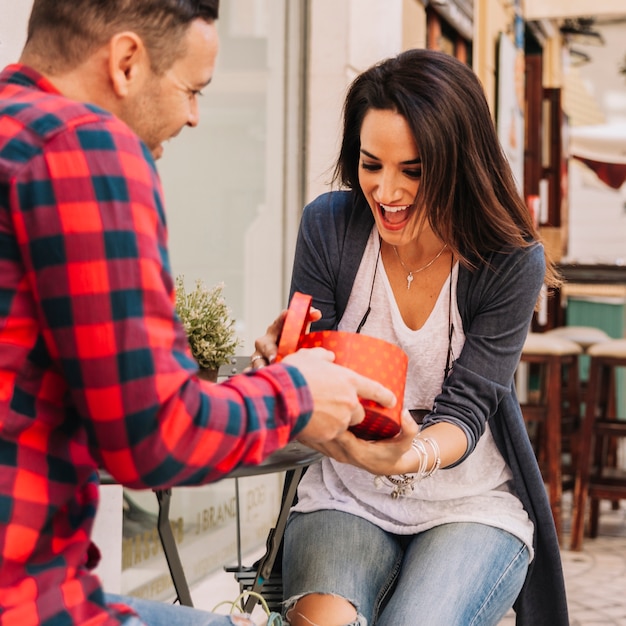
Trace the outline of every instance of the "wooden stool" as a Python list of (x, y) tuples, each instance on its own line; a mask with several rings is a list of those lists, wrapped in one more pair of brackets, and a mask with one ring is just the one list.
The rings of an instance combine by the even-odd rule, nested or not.
[[(564, 437), (569, 448), (574, 449), (570, 441), (573, 434), (573, 424), (577, 424), (577, 417), (580, 411), (578, 380), (578, 357), (583, 351), (578, 343), (556, 336), (551, 336), (546, 333), (532, 333), (528, 334), (519, 363), (527, 363), (530, 370), (538, 373), (538, 384), (537, 397), (521, 401), (522, 414), (529, 428), (529, 435), (534, 425), (536, 431), (531, 437), (544, 479), (548, 484), (548, 494), (557, 533), (560, 539), (562, 529), (562, 503), (563, 477), (562, 454)], [(565, 384), (566, 394), (562, 396), (562, 388)]]
[(591, 326), (560, 326), (544, 332), (545, 335), (567, 339), (576, 343), (582, 348), (583, 353), (586, 353), (589, 347), (595, 344), (610, 340), (611, 338), (605, 331), (599, 328)]
[(582, 550), (584, 530), (584, 521), (587, 498), (591, 499), (590, 510), (589, 537), (597, 537), (600, 500), (607, 499), (613, 502), (626, 498), (626, 472), (616, 466), (615, 452), (617, 438), (626, 438), (626, 421), (618, 419), (616, 404), (616, 370), (620, 367), (626, 367), (626, 339), (607, 341), (591, 346), (588, 350), (590, 361), (585, 413), (580, 435), (580, 445), (573, 500), (571, 540), (571, 550)]
[(579, 377), (580, 391), (579, 396), (582, 402), (586, 394), (586, 386), (588, 367), (588, 358), (587, 351), (593, 345), (611, 340), (611, 337), (602, 329), (592, 326), (562, 326), (545, 331), (546, 335), (554, 336), (570, 340), (576, 343), (581, 347), (583, 354), (581, 359), (579, 359)]

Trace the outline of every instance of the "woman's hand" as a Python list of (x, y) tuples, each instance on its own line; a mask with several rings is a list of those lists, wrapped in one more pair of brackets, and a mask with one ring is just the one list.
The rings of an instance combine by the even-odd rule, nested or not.
[(377, 475), (387, 475), (413, 473), (419, 470), (420, 460), (416, 452), (411, 446), (412, 441), (418, 432), (418, 426), (406, 409), (402, 414), (401, 432), (392, 438), (375, 441), (369, 441), (358, 438), (349, 431), (343, 432), (328, 442), (307, 441), (306, 437), (297, 438), (302, 443), (342, 463), (348, 463)]
[[(253, 369), (257, 369), (266, 365), (274, 362), (277, 354), (277, 349), (279, 340), (287, 313), (287, 310), (283, 310), (270, 326), (267, 327), (266, 333), (255, 341), (255, 351), (251, 356), (251, 365)], [(314, 307), (310, 307), (308, 319), (310, 320), (305, 332), (309, 332), (310, 322), (318, 321), (321, 317), (321, 312)]]

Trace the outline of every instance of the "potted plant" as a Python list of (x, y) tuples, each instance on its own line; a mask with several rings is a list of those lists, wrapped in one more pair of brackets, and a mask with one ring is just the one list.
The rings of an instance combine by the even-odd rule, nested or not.
[(234, 320), (223, 296), (223, 282), (209, 289), (204, 284), (202, 280), (198, 279), (193, 290), (187, 292), (184, 285), (184, 278), (181, 274), (175, 279), (176, 295), (176, 311), (186, 331), (192, 354), (197, 362), (200, 370), (199, 377), (215, 381), (220, 367), (229, 362), (240, 342), (235, 331)]

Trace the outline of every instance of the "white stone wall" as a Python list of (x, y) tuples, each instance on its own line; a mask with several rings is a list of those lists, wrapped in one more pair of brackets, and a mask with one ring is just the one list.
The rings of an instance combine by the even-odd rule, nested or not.
[(306, 199), (311, 200), (328, 188), (340, 141), (342, 105), (347, 87), (356, 74), (378, 61), (401, 51), (403, 35), (403, 0), (315, 0), (311, 5), (311, 25), (309, 49), (309, 65), (307, 138)]
[(28, 18), (32, 4), (32, 0), (2, 0), (0, 8), (0, 68), (4, 68), (7, 64), (16, 62), (18, 59), (26, 39), (27, 27)]

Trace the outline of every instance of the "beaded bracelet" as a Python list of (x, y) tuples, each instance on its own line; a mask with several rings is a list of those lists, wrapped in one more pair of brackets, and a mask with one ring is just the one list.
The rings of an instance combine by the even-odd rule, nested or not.
[[(425, 478), (431, 477), (439, 468), (441, 464), (440, 451), (438, 443), (434, 439), (428, 438), (421, 438), (415, 437), (412, 442), (411, 447), (418, 454), (420, 461), (420, 465), (418, 471), (414, 474), (388, 475), (375, 477), (374, 482), (378, 490), (386, 480), (393, 488), (391, 494), (393, 500), (406, 495), (414, 491), (415, 483)], [(428, 459), (428, 454), (425, 447), (426, 442), (430, 445), (433, 451), (434, 457), (433, 465), (427, 471)]]

